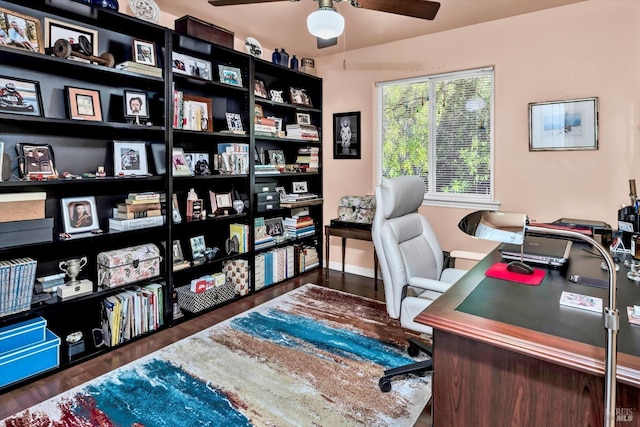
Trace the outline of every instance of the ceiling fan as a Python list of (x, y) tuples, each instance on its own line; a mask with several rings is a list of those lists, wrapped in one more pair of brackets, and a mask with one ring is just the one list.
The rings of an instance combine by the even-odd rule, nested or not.
[[(344, 31), (344, 18), (335, 9), (333, 4), (342, 0), (313, 0), (319, 3), (319, 9), (310, 14), (306, 21), (310, 33), (316, 37), (319, 49), (337, 44), (337, 37)], [(344, 0), (349, 2), (354, 7), (396, 14), (423, 19), (434, 20), (440, 6), (439, 2), (427, 0)], [(214, 6), (222, 6), (271, 2), (280, 1), (290, 1), (294, 2), (300, 0), (208, 0)]]

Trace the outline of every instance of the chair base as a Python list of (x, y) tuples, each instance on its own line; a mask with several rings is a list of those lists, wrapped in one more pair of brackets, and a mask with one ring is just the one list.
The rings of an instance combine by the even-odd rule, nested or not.
[(379, 380), (379, 388), (384, 393), (391, 391), (391, 379), (397, 376), (409, 374), (422, 374), (433, 371), (433, 363), (431, 358), (432, 354), (432, 348), (427, 344), (409, 337), (409, 340), (408, 354), (413, 357), (417, 356), (421, 351), (425, 353), (429, 356), (429, 359), (424, 361), (418, 362), (387, 370), (385, 370), (384, 375)]

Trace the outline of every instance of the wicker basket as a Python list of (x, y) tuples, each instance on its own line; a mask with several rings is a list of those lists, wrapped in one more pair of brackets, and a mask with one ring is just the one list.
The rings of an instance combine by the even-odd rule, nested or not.
[(235, 285), (229, 281), (225, 285), (211, 288), (201, 293), (197, 293), (190, 291), (190, 285), (174, 288), (178, 295), (178, 303), (180, 308), (190, 313), (196, 313), (217, 305), (234, 298), (235, 294)]

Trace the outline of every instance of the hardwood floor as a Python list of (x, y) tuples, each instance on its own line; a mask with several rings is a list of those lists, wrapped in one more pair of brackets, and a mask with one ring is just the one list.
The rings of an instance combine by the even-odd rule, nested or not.
[[(19, 388), (0, 394), (0, 420), (43, 401), (168, 345), (220, 322), (307, 283), (312, 283), (378, 300), (384, 300), (384, 288), (379, 280), (378, 292), (374, 290), (374, 279), (366, 277), (332, 270), (317, 269), (290, 281), (267, 288), (255, 294), (205, 314), (126, 345), (100, 356), (51, 375)], [(431, 425), (429, 405), (415, 425), (421, 427)]]

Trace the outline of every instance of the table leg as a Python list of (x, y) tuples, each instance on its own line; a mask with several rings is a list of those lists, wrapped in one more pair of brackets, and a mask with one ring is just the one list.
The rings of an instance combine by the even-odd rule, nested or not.
[(344, 237), (342, 237), (342, 271), (344, 274), (345, 270), (345, 261), (346, 243), (346, 238)]
[(377, 254), (374, 247), (374, 290), (377, 291), (378, 289), (377, 276), (378, 278), (378, 259)]
[(330, 234), (327, 233), (325, 238), (326, 242), (325, 241), (326, 250), (325, 248), (326, 256), (326, 263), (325, 268), (327, 268), (328, 269), (330, 265)]

